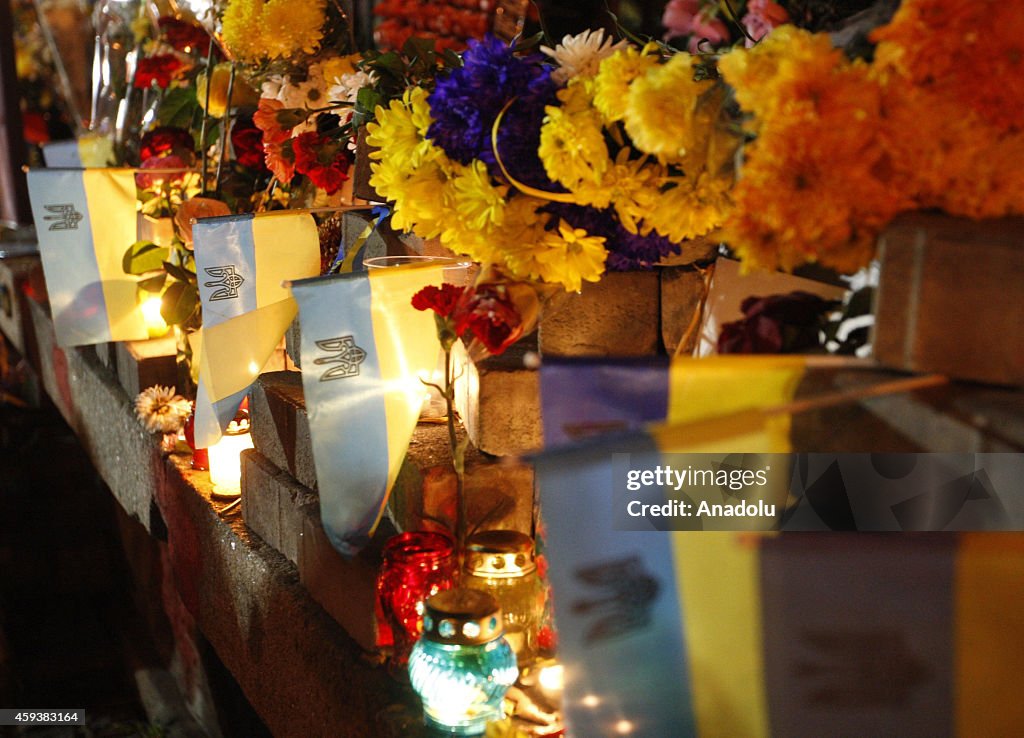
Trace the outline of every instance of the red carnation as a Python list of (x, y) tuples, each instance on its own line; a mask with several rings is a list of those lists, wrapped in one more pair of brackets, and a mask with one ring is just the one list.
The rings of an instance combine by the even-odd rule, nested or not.
[(172, 54), (165, 54), (142, 59), (139, 61), (134, 81), (134, 87), (147, 90), (154, 81), (162, 89), (169, 85), (174, 75), (183, 65), (182, 61)]
[(459, 306), (457, 313), (454, 317), (456, 333), (461, 336), (468, 332), (481, 342), (492, 355), (498, 355), (502, 353), (522, 335), (523, 327), (521, 316), (509, 296), (506, 287), (501, 284), (489, 283), (469, 290)]
[(201, 27), (190, 22), (169, 16), (164, 16), (158, 19), (159, 27), (168, 43), (176, 50), (188, 53), (199, 50), (203, 55), (208, 53), (210, 38), (206, 31)]
[(240, 124), (236, 123), (231, 132), (231, 141), (236, 161), (242, 166), (261, 172), (267, 171), (264, 159), (264, 152), (262, 144), (262, 132), (256, 127), (251, 124)]
[(423, 288), (412, 297), (412, 305), (415, 309), (423, 311), (432, 310), (443, 318), (450, 318), (466, 288), (448, 283), (444, 283), (439, 287), (431, 285)]
[(191, 133), (184, 129), (167, 126), (160, 126), (144, 134), (140, 143), (140, 160), (145, 161), (156, 157), (175, 155), (188, 160), (194, 153), (194, 141)]
[(292, 139), (292, 145), (295, 157), (295, 170), (307, 176), (318, 187), (325, 190), (328, 195), (334, 195), (348, 178), (347, 173), (349, 166), (348, 153), (343, 144), (316, 132), (306, 132)]

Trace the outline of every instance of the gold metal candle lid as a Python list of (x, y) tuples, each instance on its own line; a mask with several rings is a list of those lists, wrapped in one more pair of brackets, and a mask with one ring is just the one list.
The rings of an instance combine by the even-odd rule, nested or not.
[(494, 597), (480, 590), (456, 588), (439, 592), (426, 600), (423, 622), (423, 638), (434, 642), (455, 645), (482, 645), (498, 638), (503, 634), (503, 620), (500, 606)]
[(517, 531), (507, 530), (492, 530), (475, 534), (467, 540), (466, 569), (472, 575), (490, 577), (511, 577), (524, 576), (536, 570), (533, 540), (527, 535)]

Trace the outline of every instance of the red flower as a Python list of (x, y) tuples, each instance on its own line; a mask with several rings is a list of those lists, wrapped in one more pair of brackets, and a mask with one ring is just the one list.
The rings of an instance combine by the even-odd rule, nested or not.
[(210, 38), (206, 31), (201, 27), (192, 23), (170, 16), (164, 16), (158, 19), (159, 27), (168, 43), (176, 50), (188, 53), (197, 50), (204, 55), (208, 53)]
[(347, 150), (343, 144), (316, 132), (306, 132), (292, 139), (292, 146), (295, 157), (295, 170), (307, 176), (318, 187), (325, 190), (328, 195), (334, 195), (348, 178), (347, 173), (350, 164)]
[(263, 97), (259, 100), (257, 112), (253, 116), (253, 122), (263, 133), (263, 143), (268, 144), (278, 144), (282, 143), (290, 138), (291, 127), (284, 128), (278, 112), (285, 108), (283, 103), (275, 99)]
[(184, 129), (167, 126), (160, 126), (144, 134), (140, 143), (140, 157), (142, 161), (163, 156), (175, 155), (187, 159), (194, 155), (194, 141), (191, 133)]
[(266, 172), (267, 168), (264, 161), (264, 151), (262, 145), (262, 132), (250, 123), (246, 124), (235, 123), (231, 132), (231, 141), (236, 161), (242, 166), (262, 172)]
[(185, 172), (173, 173), (143, 174), (141, 170), (156, 169), (187, 169), (187, 162), (175, 155), (147, 158), (141, 162), (140, 171), (136, 175), (136, 183), (139, 188), (144, 189), (151, 188), (166, 181), (181, 180), (184, 176)]
[(458, 307), (457, 313), (454, 317), (456, 333), (461, 336), (469, 331), (493, 355), (501, 354), (522, 335), (523, 329), (522, 319), (505, 286), (497, 283), (488, 283), (469, 290)]
[(169, 85), (174, 75), (183, 65), (182, 61), (172, 54), (168, 54), (144, 58), (139, 61), (134, 81), (134, 87), (147, 90), (154, 81), (162, 89)]
[(43, 144), (49, 142), (50, 138), (49, 130), (45, 116), (39, 112), (31, 111), (26, 111), (22, 115), (24, 137), (27, 142), (33, 144)]
[(423, 311), (432, 310), (443, 318), (450, 318), (461, 298), (466, 288), (445, 283), (439, 287), (431, 285), (423, 288), (412, 297), (412, 305), (415, 309)]
[(263, 146), (266, 166), (281, 183), (289, 183), (295, 175), (294, 157), (292, 150), (291, 139), (287, 139), (282, 143), (272, 143), (264, 142)]

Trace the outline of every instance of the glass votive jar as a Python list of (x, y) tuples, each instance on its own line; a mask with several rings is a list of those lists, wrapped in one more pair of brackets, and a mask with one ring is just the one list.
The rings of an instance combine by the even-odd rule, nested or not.
[(383, 562), (377, 581), (378, 631), (378, 645), (392, 647), (391, 663), (393, 667), (404, 667), (413, 646), (422, 633), (424, 599), (454, 586), (457, 578), (457, 564), (453, 542), (447, 535), (434, 532), (420, 531), (403, 533), (392, 538), (386, 543), (383, 552)]
[(501, 607), (504, 617), (505, 636), (515, 652), (519, 663), (524, 665), (537, 655), (537, 636), (542, 618), (546, 592), (536, 567), (534, 541), (527, 535), (518, 531), (504, 530), (492, 530), (474, 534), (467, 540), (463, 573), (463, 586), (484, 591), (495, 597)]
[(501, 609), (496, 600), (487, 593), (472, 589), (456, 588), (439, 593), (426, 601), (422, 637), (415, 645), (409, 660), (409, 673), (412, 686), (422, 700), (426, 724), (435, 730), (452, 735), (466, 736), (483, 735), (488, 722), (503, 718), (501, 706), (505, 694), (518, 676), (515, 654), (503, 636)]
[(250, 432), (249, 421), (247, 413), (240, 412), (224, 431), (220, 440), (207, 449), (207, 461), (213, 490), (212, 495), (219, 498), (238, 498), (241, 494), (240, 482), (241, 474), (241, 464), (240, 455), (243, 450), (254, 448)]

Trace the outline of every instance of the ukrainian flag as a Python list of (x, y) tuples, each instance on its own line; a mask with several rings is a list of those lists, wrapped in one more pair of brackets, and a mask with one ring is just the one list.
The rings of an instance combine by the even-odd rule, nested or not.
[(123, 251), (136, 240), (136, 189), (133, 169), (41, 169), (28, 172), (28, 187), (58, 345), (65, 347), (115, 341), (143, 340), (149, 337), (147, 327), (137, 304), (136, 280), (125, 274), (122, 267)]
[(200, 219), (193, 228), (197, 280), (203, 314), (196, 409), (195, 441), (202, 446), (213, 445), (231, 421), (247, 391), (275, 350), (297, 312), (297, 305), (284, 281), (318, 275), (320, 268), (319, 232), (311, 214), (295, 210), (256, 215), (251, 214)]
[[(596, 438), (542, 454), (535, 461), (559, 638), (559, 658), (565, 669), (565, 713), (570, 733), (598, 738), (627, 735), (723, 738), (780, 736), (810, 738), (827, 735), (994, 736), (1017, 734), (1024, 721), (1024, 706), (1015, 696), (1024, 655), (1024, 535), (1004, 533), (887, 535), (820, 533), (693, 532), (620, 529), (613, 510), (616, 454), (629, 454), (630, 468), (661, 464), (666, 453), (787, 453), (787, 415), (763, 411), (790, 403), (801, 373), (799, 357), (720, 357), (719, 361), (693, 360), (643, 367), (633, 400), (646, 416), (675, 415), (678, 424), (647, 425), (609, 440)], [(580, 413), (589, 420), (573, 424), (569, 409), (558, 410), (566, 428), (644, 426), (621, 403), (592, 403)], [(621, 362), (596, 374), (578, 373), (578, 384), (614, 393), (614, 384), (629, 381)], [(1003, 453), (981, 462), (999, 488), (1011, 489), (1015, 476)], [(546, 403), (555, 402), (554, 384), (544, 389)], [(563, 371), (548, 361), (544, 371)]]
[[(542, 397), (546, 437), (561, 440), (574, 433), (640, 428), (611, 440), (597, 439), (544, 454), (534, 459), (547, 535), (551, 582), (558, 598), (559, 658), (565, 663), (566, 717), (572, 734), (591, 736), (768, 736), (761, 627), (755, 553), (735, 544), (736, 533), (685, 533), (655, 530), (626, 530), (617, 525), (613, 503), (616, 456), (627, 453), (630, 468), (656, 467), (665, 453), (788, 453), (789, 418), (759, 412), (791, 401), (804, 369), (800, 357), (716, 357), (665, 362), (546, 362), (542, 367)], [(671, 424), (649, 425), (649, 421), (669, 419)], [(624, 387), (629, 400), (616, 402)]]
[(436, 366), (439, 349), (433, 313), (412, 308), (411, 297), (426, 285), (443, 283), (443, 265), (396, 267), (301, 281), (291, 286), (299, 305), (302, 337), (301, 356), (303, 383), (319, 488), (322, 523), (332, 543), (344, 556), (354, 555), (368, 542), (380, 519), (420, 413), (425, 390), (420, 379)]

